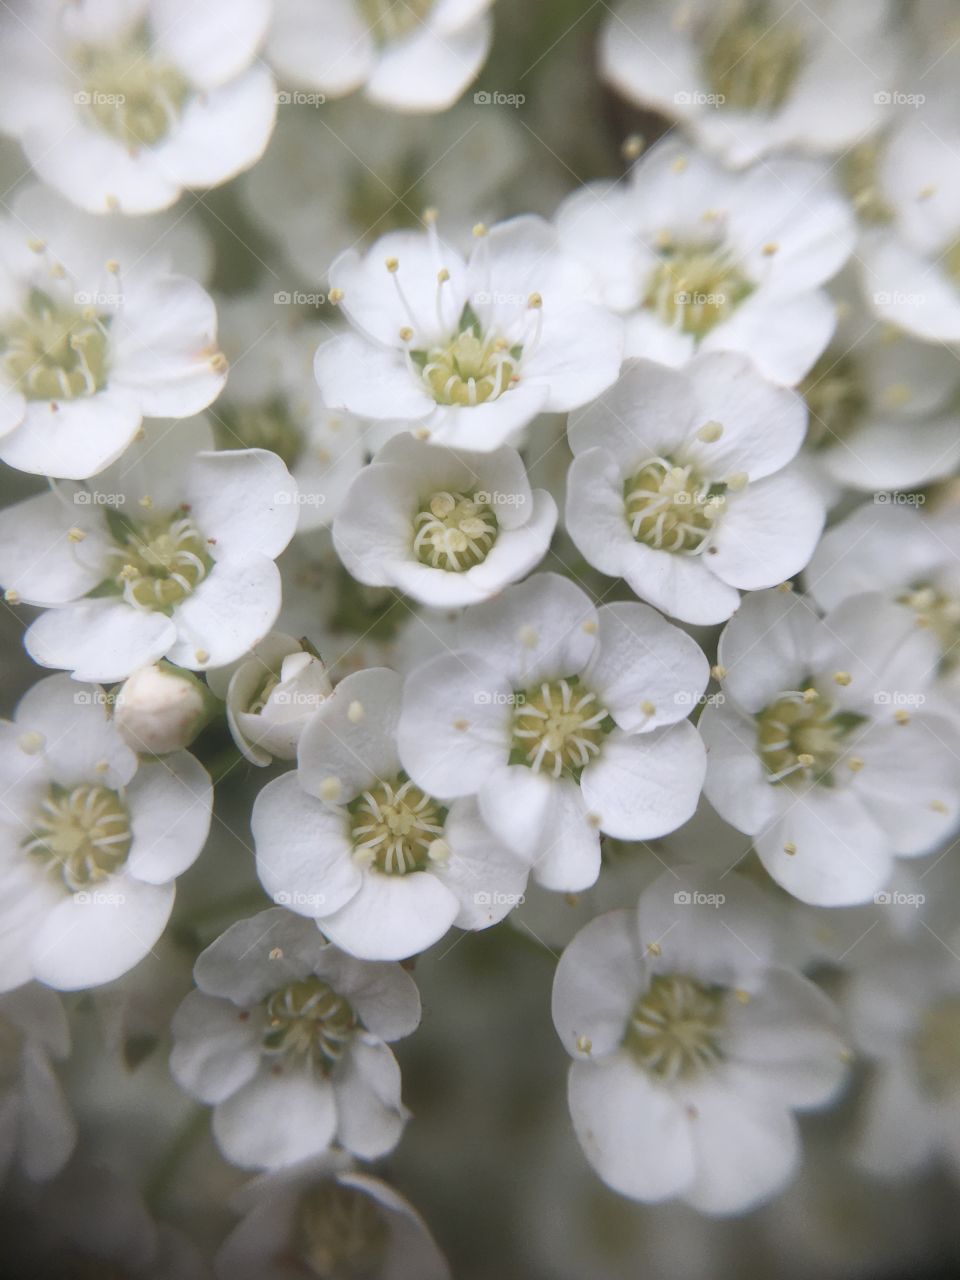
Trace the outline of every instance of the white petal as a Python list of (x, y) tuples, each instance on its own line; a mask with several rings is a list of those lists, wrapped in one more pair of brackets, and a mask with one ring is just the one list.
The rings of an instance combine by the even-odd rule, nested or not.
[(600, 828), (609, 834), (626, 839), (650, 839), (675, 830), (691, 817), (696, 808), (706, 771), (706, 758), (702, 741), (691, 723), (685, 721), (645, 734), (626, 736), (618, 730), (613, 731), (602, 744), (600, 756), (583, 770), (581, 786), (587, 807), (598, 816)]
[(308, 1073), (280, 1069), (279, 1074), (264, 1066), (255, 1078), (215, 1108), (213, 1115), (213, 1133), (220, 1148), (230, 1162), (244, 1168), (282, 1168), (321, 1154), (333, 1139), (336, 1126), (336, 1113), (333, 1090), (329, 1082)]
[(191, 82), (209, 87), (222, 83), (243, 72), (254, 57), (271, 15), (269, 0), (209, 0), (200, 10), (188, 0), (150, 0), (150, 9), (157, 47)]
[(178, 1084), (198, 1100), (207, 1104), (218, 1104), (254, 1078), (260, 1064), (259, 1028), (251, 1023), (233, 1003), (195, 990), (188, 994), (177, 1010), (172, 1022), (174, 1043), (170, 1059), (171, 1072)]
[(321, 921), (321, 929), (337, 946), (359, 958), (370, 960), (400, 960), (423, 951), (441, 938), (451, 926), (459, 911), (458, 899), (430, 872), (414, 872), (403, 875), (388, 875), (370, 871), (365, 876), (360, 890), (342, 909)]
[(710, 570), (723, 581), (742, 590), (755, 590), (772, 587), (789, 579), (805, 567), (817, 545), (826, 517), (823, 500), (817, 486), (796, 466), (749, 485), (743, 492), (728, 495), (722, 515), (710, 537), (704, 554)]
[(133, 842), (127, 867), (131, 875), (150, 884), (163, 884), (180, 875), (192, 865), (203, 848), (210, 826), (213, 797), (212, 783), (206, 769), (188, 751), (175, 751), (164, 756), (162, 760), (147, 760), (142, 763), (126, 792), (125, 799), (130, 813)]
[(492, 25), (488, 17), (482, 17), (461, 30), (443, 34), (428, 25), (419, 26), (407, 39), (388, 43), (380, 55), (366, 84), (366, 94), (373, 102), (402, 111), (442, 111), (451, 106), (478, 72), (488, 52), (492, 36)]
[(337, 1114), (337, 1142), (347, 1150), (364, 1159), (374, 1159), (392, 1150), (401, 1136), (407, 1115), (401, 1101), (400, 1069), (390, 1049), (380, 1042), (356, 1038), (332, 1078)]
[(569, 426), (569, 441), (574, 454), (579, 454), (593, 447), (603, 447), (615, 456), (625, 475), (629, 475), (648, 459), (672, 452), (702, 424), (697, 419), (699, 410), (693, 386), (685, 375), (665, 368), (648, 360), (628, 360), (617, 382), (588, 408), (572, 416)]
[[(26, 603), (42, 605), (60, 605), (82, 597), (107, 576), (99, 557), (110, 543), (99, 514), (86, 515), (83, 505), (70, 504), (65, 494), (44, 493), (0, 510), (0, 578), (5, 588), (15, 590)], [(67, 538), (68, 529), (74, 526), (82, 531), (86, 545), (83, 558), (76, 554), (77, 543)]]
[(217, 559), (255, 553), (274, 559), (287, 547), (297, 528), (296, 486), (282, 460), (268, 449), (250, 449), (198, 454), (191, 464), (188, 493), (191, 515), (207, 537), (216, 541), (210, 552)]
[(169, 661), (192, 670), (225, 665), (252, 649), (271, 629), (279, 613), (281, 598), (280, 574), (273, 561), (264, 555), (249, 555), (242, 559), (219, 559), (199, 586), (175, 608), (173, 618), (178, 638), (168, 651)]
[(346, 677), (336, 688), (333, 696), (322, 704), (302, 733), (298, 750), (301, 785), (314, 795), (322, 795), (324, 783), (333, 777), (339, 784), (339, 790), (333, 801), (344, 805), (379, 781), (392, 782), (400, 771), (395, 735), (400, 712), (401, 677), (387, 668), (369, 668)]
[(552, 997), (552, 1015), (557, 1032), (569, 1054), (575, 1058), (602, 1057), (617, 1050), (622, 1042), (634, 1005), (644, 986), (645, 950), (641, 945), (634, 912), (621, 908), (598, 916), (577, 933), (565, 949), (556, 969)]
[(176, 635), (174, 623), (162, 613), (139, 611), (122, 602), (108, 599), (87, 600), (48, 611), (35, 620), (26, 633), (24, 644), (32, 659), (42, 666), (72, 669), (77, 680), (110, 682), (122, 679), (138, 668), (152, 664), (172, 650)]
[(30, 401), (22, 424), (0, 440), (0, 460), (21, 471), (72, 479), (83, 479), (98, 473), (118, 458), (132, 441), (141, 424), (141, 406), (138, 396), (125, 388), (111, 386), (89, 397), (57, 402), (56, 411), (48, 401)]
[(59, 785), (70, 788), (96, 779), (117, 790), (131, 782), (137, 769), (137, 757), (123, 740), (107, 710), (102, 690), (83, 686), (65, 675), (45, 677), (33, 685), (18, 703), (15, 719), (20, 732), (39, 732), (44, 738), (42, 755), (52, 777)]
[(451, 851), (447, 860), (436, 866), (434, 873), (457, 897), (460, 909), (453, 924), (462, 929), (483, 929), (502, 920), (512, 908), (522, 902), (528, 871), (526, 863), (508, 850), (490, 831), (483, 822), (475, 801), (463, 800), (453, 804), (445, 825), (444, 838)]
[(316, 378), (325, 401), (330, 407), (346, 409), (359, 415), (379, 419), (401, 418), (415, 420), (428, 417), (437, 406), (407, 366), (400, 352), (379, 347), (356, 334), (345, 334), (329, 340), (317, 349), (314, 366)]
[(705, 742), (707, 751), (707, 769), (704, 791), (712, 806), (723, 819), (747, 834), (753, 834), (772, 822), (781, 808), (779, 790), (768, 781), (768, 775), (757, 752), (755, 723), (722, 704), (705, 707), (698, 722), (698, 728)]

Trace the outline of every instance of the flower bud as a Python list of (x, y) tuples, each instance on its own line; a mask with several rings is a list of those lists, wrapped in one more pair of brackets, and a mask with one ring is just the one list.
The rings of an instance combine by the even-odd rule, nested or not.
[(190, 675), (166, 664), (143, 667), (134, 672), (123, 684), (116, 696), (114, 716), (116, 725), (127, 744), (138, 752), (160, 755), (189, 746), (207, 719), (207, 698), (201, 683)]

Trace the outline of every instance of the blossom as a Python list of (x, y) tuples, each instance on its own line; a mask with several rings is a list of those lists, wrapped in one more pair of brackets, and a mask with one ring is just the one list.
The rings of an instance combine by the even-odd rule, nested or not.
[(0, 578), (12, 598), (48, 608), (30, 626), (24, 644), (38, 664), (72, 670), (78, 680), (116, 680), (163, 657), (196, 671), (233, 662), (267, 634), (280, 608), (280, 577), (273, 560), (291, 540), (297, 520), (296, 487), (282, 461), (271, 452), (255, 449), (215, 453), (195, 450), (210, 439), (205, 423), (158, 428), (133, 446), (126, 457), (96, 478), (95, 486), (58, 485), (51, 492), (22, 501), (0, 512)]
[(280, 632), (271, 632), (247, 655), (229, 666), (208, 671), (207, 680), (211, 691), (226, 702), (227, 721), (234, 740), (246, 759), (259, 766), (266, 766), (273, 759), (296, 759), (298, 741), (305, 725), (316, 709), (333, 691), (323, 662), (296, 640)]
[(490, 597), (534, 568), (547, 551), (556, 523), (556, 505), (545, 489), (532, 490), (519, 454), (508, 446), (483, 454), (439, 448), (404, 434), (389, 440), (350, 486), (333, 527), (334, 546), (353, 578), (370, 586), (391, 586), (429, 606), (444, 607), (473, 604)]
[(114, 722), (122, 737), (134, 751), (160, 755), (189, 746), (209, 717), (209, 696), (195, 677), (168, 664), (157, 664), (138, 669), (131, 674), (116, 693), (114, 701)]
[(198, 957), (194, 972), (198, 990), (188, 995), (174, 1017), (171, 1069), (180, 1086), (213, 1108), (213, 1133), (226, 1157), (243, 1168), (279, 1168), (321, 1154), (333, 1142), (368, 1159), (385, 1154), (398, 1142), (407, 1114), (400, 1100), (400, 1071), (388, 1044), (411, 1033), (420, 1021), (420, 1001), (415, 983), (399, 965), (376, 965), (355, 960), (325, 942), (309, 922), (278, 907), (233, 925)]
[(800, 1157), (798, 1128), (793, 1111), (821, 1107), (833, 1099), (844, 1080), (846, 1057), (834, 1006), (810, 980), (775, 964), (772, 932), (759, 892), (735, 876), (700, 879), (668, 870), (641, 896), (636, 910), (620, 909), (598, 917), (578, 933), (561, 956), (554, 981), (552, 1018), (572, 1062), (568, 1080), (568, 1100), (575, 1130), (586, 1155), (599, 1176), (619, 1193), (647, 1203), (679, 1198), (708, 1214), (742, 1213), (780, 1191), (796, 1171)]
[(203, 250), (191, 233), (152, 218), (145, 226), (81, 213), (47, 190), (30, 186), (16, 195), (11, 216), (0, 223), (0, 459), (17, 469), (43, 475), (80, 479), (96, 474), (116, 460), (133, 441), (144, 418), (183, 418), (198, 412), (217, 396), (226, 378), (226, 361), (217, 346), (217, 317), (212, 299), (196, 281), (171, 269), (180, 265), (202, 266)]
[(682, 373), (648, 361), (629, 361), (619, 382), (584, 411), (570, 418), (569, 437), (575, 456), (569, 472), (566, 517), (568, 533), (587, 560), (606, 574), (624, 578), (636, 594), (686, 622), (711, 623), (726, 620), (739, 604), (741, 591), (773, 586), (800, 570), (809, 560), (824, 524), (824, 505), (813, 484), (791, 462), (802, 444), (807, 420), (803, 404), (794, 392), (767, 384), (744, 357), (717, 353), (698, 357)]
[(218, 1280), (286, 1280), (292, 1262), (318, 1274), (361, 1274), (365, 1280), (403, 1280), (408, 1276), (423, 1280), (450, 1280), (449, 1268), (421, 1217), (407, 1201), (383, 1181), (354, 1170), (347, 1158), (332, 1154), (292, 1170), (264, 1175), (247, 1186), (236, 1200), (244, 1216), (218, 1251), (213, 1267)]
[(707, 661), (696, 643), (646, 605), (618, 602), (595, 607), (583, 591), (561, 576), (545, 572), (504, 590), (496, 599), (469, 609), (461, 620), (457, 648), (421, 663), (406, 677), (398, 737), (400, 758), (414, 785), (447, 802), (474, 795), (490, 830), (531, 864), (536, 879), (548, 888), (574, 892), (594, 884), (600, 871), (600, 833), (631, 840), (652, 838), (678, 828), (694, 811), (704, 775), (703, 745), (686, 717), (708, 681)]
[(0, 65), (0, 128), (18, 138), (38, 175), (82, 208), (100, 214), (116, 209), (132, 215), (165, 208), (176, 202), (183, 188), (216, 187), (256, 161), (269, 141), (276, 113), (275, 88), (268, 68), (253, 63), (270, 14), (269, 0), (209, 0), (201, 7), (184, 0), (122, 0), (108, 8), (88, 0), (65, 6), (45, 0), (29, 0), (3, 17)]
[(486, 828), (473, 801), (442, 802), (404, 773), (396, 743), (402, 680), (395, 672), (372, 667), (343, 679), (305, 727), (298, 748), (298, 769), (270, 782), (257, 796), (252, 821), (260, 880), (275, 901), (315, 920), (324, 935), (349, 954), (368, 960), (400, 960), (428, 948), (451, 928), (482, 929), (501, 920), (522, 897), (528, 869)]
[(626, 0), (607, 18), (600, 41), (600, 70), (605, 79), (632, 102), (680, 121), (709, 149), (737, 167), (779, 148), (827, 154), (842, 151), (882, 124), (890, 92), (877, 92), (877, 85), (891, 84), (897, 67), (889, 0), (871, 0), (853, 7), (833, 0), (813, 0), (797, 7), (786, 0), (695, 0), (689, 4), (643, 4)]
[(492, 23), (487, 12), (493, 0), (406, 0), (399, 4), (386, 0), (327, 0), (321, 7), (301, 0), (274, 0), (274, 15), (265, 52), (285, 82), (319, 90), (333, 98), (362, 88), (371, 101), (400, 111), (415, 112), (441, 111), (451, 106), (477, 74), (488, 53), (492, 37)]
[(738, 174), (730, 174), (701, 153), (668, 136), (637, 162), (625, 183), (590, 183), (569, 196), (556, 215), (562, 247), (587, 262), (596, 274), (603, 302), (626, 317), (626, 355), (646, 357), (678, 367), (698, 351), (735, 351), (749, 356), (768, 379), (792, 386), (807, 372), (827, 343), (834, 328), (834, 307), (821, 286), (843, 266), (856, 242), (855, 220), (847, 203), (832, 188), (828, 174), (816, 162), (777, 157)]
[(67, 1018), (58, 996), (37, 984), (28, 984), (0, 996), (0, 1114), (4, 1115), (0, 1144), (0, 1181), (13, 1165), (19, 1165), (31, 1180), (45, 1180), (57, 1174), (71, 1155), (76, 1141), (76, 1125), (51, 1062), (66, 1058), (70, 1050), (70, 1033)]
[(2, 988), (6, 992), (34, 978), (60, 990), (75, 990), (113, 981), (143, 959), (163, 932), (173, 906), (176, 877), (192, 865), (206, 840), (213, 792), (206, 770), (186, 751), (176, 751), (159, 760), (139, 761), (107, 714), (105, 693), (97, 687), (77, 684), (65, 676), (51, 676), (34, 685), (19, 702), (13, 722), (0, 722), (0, 763), (4, 780), (4, 801), (0, 814), (0, 856), (6, 893), (0, 913)]
[(911, 612), (872, 592), (849, 597), (820, 619), (806, 600), (788, 591), (751, 594), (723, 632), (718, 652), (725, 702), (706, 707), (698, 725), (709, 749), (705, 794), (723, 819), (754, 837), (754, 848), (773, 879), (801, 901), (822, 906), (847, 906), (868, 901), (888, 883), (896, 857), (912, 857), (931, 851), (956, 828), (960, 805), (960, 744), (950, 723), (924, 704), (938, 672), (938, 644), (929, 629), (918, 628)]
[(591, 400), (616, 379), (622, 356), (621, 322), (586, 299), (591, 287), (589, 271), (559, 251), (556, 233), (543, 219), (524, 215), (478, 231), (478, 242), (467, 260), (440, 239), (432, 223), (426, 232), (394, 232), (381, 237), (364, 256), (349, 249), (331, 265), (329, 279), (355, 332), (329, 340), (318, 349), (314, 367), (326, 403), (378, 421), (397, 422), (432, 443), (479, 451), (494, 450), (542, 411), (566, 412)]

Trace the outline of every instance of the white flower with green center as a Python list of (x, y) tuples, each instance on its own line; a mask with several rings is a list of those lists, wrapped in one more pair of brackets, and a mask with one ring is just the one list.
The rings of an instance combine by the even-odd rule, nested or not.
[(871, 0), (852, 6), (837, 0), (814, 0), (799, 6), (788, 0), (695, 0), (681, 4), (644, 5), (638, 0), (624, 0), (606, 21), (600, 38), (600, 74), (629, 101), (682, 123), (695, 138), (729, 165), (740, 167), (774, 151), (796, 150), (816, 154), (840, 153), (882, 126), (892, 109), (877, 86), (895, 84), (902, 55), (894, 26), (894, 6), (887, 0)]
[(410, 1034), (420, 1022), (420, 999), (415, 983), (398, 964), (371, 964), (351, 958), (324, 940), (310, 922), (278, 907), (234, 924), (198, 957), (194, 971), (197, 989), (184, 1000), (173, 1020), (172, 1073), (179, 1084), (199, 1101), (213, 1106), (213, 1133), (226, 1159), (244, 1168), (276, 1169), (320, 1156), (334, 1142), (367, 1160), (382, 1156), (397, 1144), (408, 1116), (400, 1098), (400, 1072), (388, 1043)]
[(849, 906), (870, 901), (889, 881), (896, 857), (913, 857), (932, 851), (955, 830), (960, 810), (960, 741), (950, 721), (939, 716), (936, 684), (941, 649), (931, 627), (918, 627), (916, 613), (875, 593), (851, 595), (820, 618), (809, 601), (788, 590), (751, 594), (722, 634), (718, 653), (725, 702), (706, 707), (698, 725), (708, 746), (707, 797), (723, 819), (753, 837), (755, 849), (770, 875), (792, 895), (815, 906)]
[(612, 577), (623, 577), (637, 595), (685, 622), (705, 624), (727, 620), (739, 604), (741, 591), (773, 586), (802, 569), (815, 549), (825, 519), (824, 503), (814, 484), (790, 465), (804, 439), (806, 417), (803, 401), (792, 391), (770, 385), (744, 357), (718, 353), (699, 357), (681, 372), (645, 360), (628, 361), (620, 381), (587, 409), (571, 417), (567, 431), (575, 457), (568, 474), (566, 516), (568, 533), (589, 563)]
[(192, 671), (227, 665), (249, 651), (270, 631), (280, 608), (280, 577), (274, 561), (290, 540), (297, 522), (296, 486), (279, 457), (267, 451), (194, 452), (213, 441), (207, 423), (195, 420), (147, 431), (122, 460), (85, 486), (59, 484), (50, 492), (18, 503), (0, 512), (0, 579), (11, 598), (48, 608), (30, 626), (25, 644), (40, 665), (71, 670), (77, 679), (114, 681), (163, 658)]
[(208, 774), (186, 751), (173, 751), (160, 760), (138, 761), (107, 712), (107, 696), (101, 688), (54, 675), (33, 686), (19, 703), (13, 722), (0, 722), (0, 767), (6, 783), (0, 826), (0, 862), (12, 895), (0, 916), (0, 990), (10, 990), (34, 978), (52, 987), (70, 991), (114, 981), (144, 958), (161, 936), (173, 906), (176, 877), (190, 867), (202, 849), (210, 822), (212, 790)]
[(0, 269), (0, 460), (19, 470), (59, 478), (83, 479), (100, 472), (128, 449), (146, 417), (186, 417), (200, 411), (216, 397), (226, 380), (226, 362), (217, 345), (217, 316), (212, 300), (199, 284), (172, 269), (202, 267), (202, 253), (189, 230), (176, 231), (155, 219), (133, 226), (79, 212), (47, 189), (28, 187), (17, 194), (11, 217), (0, 224), (0, 239), (4, 247)]
[(70, 1055), (70, 1031), (66, 1014), (58, 996), (39, 984), (30, 983), (0, 996), (0, 1110), (6, 1118), (0, 1138), (0, 1176), (6, 1177), (12, 1168), (20, 1168), (31, 1181), (44, 1181), (58, 1173), (71, 1155), (76, 1141), (76, 1125), (52, 1064)]
[(295, 759), (300, 736), (307, 721), (332, 692), (329, 676), (323, 662), (304, 642), (279, 632), (272, 632), (236, 663), (207, 672), (207, 681), (212, 692), (226, 703), (227, 721), (234, 740), (246, 759), (257, 766), (266, 766), (274, 759)]
[(366, 97), (377, 104), (403, 112), (441, 112), (451, 107), (478, 73), (487, 56), (492, 38), (491, 0), (325, 0), (323, 5), (306, 4), (301, 0), (274, 0), (274, 14), (266, 45), (266, 55), (283, 81), (336, 98), (362, 88)]
[(260, 880), (274, 900), (315, 921), (319, 929), (340, 948), (364, 960), (400, 960), (416, 954), (439, 940), (453, 924), (462, 929), (481, 929), (500, 921), (523, 897), (528, 867), (488, 830), (472, 800), (442, 801), (406, 774), (398, 754), (396, 739), (402, 680), (393, 670), (373, 668), (345, 677), (318, 710), (300, 736), (297, 769), (269, 783), (258, 795), (251, 820)]
[(681, 870), (666, 872), (641, 895), (637, 909), (606, 912), (579, 931), (560, 958), (553, 986), (553, 1018), (558, 1033), (572, 1059), (568, 1082), (568, 1101), (575, 1131), (592, 1168), (615, 1192), (651, 1204), (677, 1198), (714, 1217), (745, 1212), (780, 1192), (800, 1166), (800, 1136), (794, 1112), (823, 1107), (833, 1100), (845, 1078), (847, 1053), (841, 1039), (836, 1011), (817, 986), (794, 971), (774, 966), (773, 915), (758, 889), (735, 876)]
[(351, 1161), (344, 1154), (331, 1152), (294, 1170), (265, 1175), (245, 1189), (243, 1218), (223, 1243), (213, 1263), (216, 1280), (285, 1280), (294, 1266), (302, 1275), (358, 1280), (450, 1280), (450, 1270), (423, 1220), (406, 1200), (380, 1180), (353, 1170)]
[(491, 452), (471, 453), (441, 448), (402, 434), (388, 441), (350, 486), (334, 524), (333, 535), (338, 554), (354, 579), (371, 587), (393, 587), (423, 604), (444, 608), (473, 604), (489, 598), (532, 570), (546, 554), (557, 521), (556, 503), (544, 489), (532, 490), (519, 454), (506, 446)]
[(563, 201), (556, 219), (563, 248), (589, 265), (595, 274), (603, 303), (626, 318), (626, 354), (681, 367), (698, 351), (733, 351), (750, 357), (767, 379), (791, 387), (806, 374), (829, 340), (835, 324), (834, 305), (821, 287), (844, 265), (856, 243), (856, 223), (849, 205), (834, 188), (824, 166), (812, 161), (784, 157), (764, 162), (743, 173), (731, 173), (689, 145), (668, 136), (637, 161), (626, 180), (586, 184)]
[(707, 661), (695, 642), (647, 606), (627, 602), (596, 607), (572, 581), (554, 574), (539, 574), (464, 612), (455, 647), (414, 667), (405, 682), (398, 746), (405, 770), (418, 786), (449, 803), (475, 796), (483, 818), (503, 842), (529, 863), (536, 879), (547, 888), (573, 892), (592, 886), (600, 872), (600, 833), (630, 840), (655, 838), (681, 826), (694, 812), (705, 772), (703, 745), (687, 716), (708, 681)]
[(18, 139), (37, 174), (76, 205), (97, 214), (115, 211), (136, 215), (170, 207), (185, 188), (216, 187), (254, 163), (265, 150), (277, 114), (273, 75), (255, 59), (272, 11), (268, 0), (211, 0), (199, 7), (186, 0), (123, 0), (107, 9), (88, 1), (59, 7), (40, 0), (26, 0), (16, 14), (8, 13), (0, 26), (0, 73), (5, 87), (0, 103), (0, 128)]
[(497, 224), (489, 232), (481, 226), (469, 260), (439, 239), (433, 221), (425, 232), (394, 232), (381, 237), (363, 256), (349, 249), (332, 264), (328, 278), (355, 332), (324, 343), (317, 352), (314, 371), (327, 404), (412, 431), (419, 440), (476, 451), (494, 451), (541, 412), (565, 412), (588, 402), (613, 382), (620, 368), (623, 338), (620, 320), (587, 300), (593, 284), (588, 269), (559, 250), (556, 231), (540, 218), (526, 215)]

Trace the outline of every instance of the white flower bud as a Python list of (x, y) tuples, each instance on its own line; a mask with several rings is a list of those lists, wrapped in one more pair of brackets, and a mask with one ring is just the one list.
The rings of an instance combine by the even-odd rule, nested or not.
[(155, 665), (138, 669), (126, 680), (117, 695), (115, 707), (115, 722), (123, 738), (131, 748), (142, 753), (163, 754), (188, 746), (202, 727), (206, 717), (206, 704), (203, 690), (198, 681), (187, 674), (181, 674), (170, 668)]

